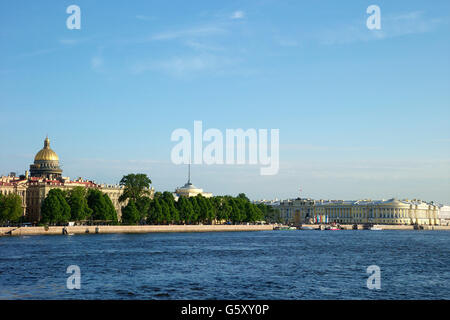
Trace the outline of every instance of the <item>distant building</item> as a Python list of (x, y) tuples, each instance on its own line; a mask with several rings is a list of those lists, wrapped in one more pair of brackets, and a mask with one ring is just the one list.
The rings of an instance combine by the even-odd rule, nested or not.
[(180, 187), (175, 190), (175, 198), (183, 196), (186, 197), (194, 197), (200, 194), (204, 197), (208, 198), (212, 197), (212, 193), (202, 191), (204, 190), (200, 188), (198, 188), (191, 183), (190, 176), (190, 166), (189, 164), (188, 175), (188, 181), (184, 186)]
[(440, 207), (433, 203), (427, 203), (420, 200), (399, 200), (394, 198), (389, 200), (379, 200), (375, 201), (369, 200), (343, 201), (345, 200), (324, 200), (302, 199), (287, 200), (281, 201), (278, 206), (282, 219), (287, 223), (330, 223), (334, 222), (344, 224), (363, 224), (367, 223), (378, 224), (397, 224), (440, 225)]
[(445, 206), (441, 205), (439, 209), (439, 218), (441, 221), (441, 225), (450, 225), (450, 206)]
[[(4, 176), (0, 178), (0, 193), (4, 195), (14, 193), (22, 197), (22, 201), (23, 215), (27, 221), (34, 222), (38, 222), (41, 218), (41, 205), (50, 190), (54, 188), (59, 188), (63, 190), (69, 190), (79, 186), (86, 188), (93, 188), (98, 189), (107, 194), (110, 198), (116, 210), (119, 221), (121, 218), (121, 205), (118, 200), (123, 191), (123, 186), (113, 185), (98, 184), (92, 181), (86, 180), (79, 178), (73, 181), (66, 177), (62, 177), (62, 171), (59, 165), (59, 158), (55, 152), (50, 148), (50, 142), (47, 136), (44, 142), (44, 148), (39, 151), (34, 158), (34, 162), (30, 167), (30, 175), (27, 170), (24, 175), (17, 177), (15, 175)], [(150, 191), (152, 197), (154, 192), (153, 187)]]

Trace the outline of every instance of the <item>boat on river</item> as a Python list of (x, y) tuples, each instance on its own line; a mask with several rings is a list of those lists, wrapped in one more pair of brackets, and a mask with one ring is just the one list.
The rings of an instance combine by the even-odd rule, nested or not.
[(283, 230), (281, 231), (290, 230), (297, 230), (297, 228), (296, 227), (288, 226), (277, 226), (272, 230)]

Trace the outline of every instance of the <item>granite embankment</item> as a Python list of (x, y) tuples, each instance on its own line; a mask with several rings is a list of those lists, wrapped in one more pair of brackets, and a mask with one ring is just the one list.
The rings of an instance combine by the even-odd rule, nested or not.
[(0, 227), (0, 236), (46, 235), (81, 234), (96, 234), (119, 233), (141, 233), (174, 232), (205, 232), (248, 231), (254, 231), (273, 230), (273, 225), (147, 225), (143, 226), (68, 226), (32, 227)]
[[(383, 230), (416, 230), (414, 225), (387, 225), (377, 224), (376, 226), (381, 228)], [(422, 225), (424, 226), (420, 226), (421, 230), (450, 230), (450, 226), (440, 226), (426, 225)], [(340, 225), (340, 227), (345, 230), (350, 230), (354, 229), (354, 226), (350, 224), (344, 224)], [(320, 226), (316, 224), (303, 224), (304, 227), (310, 227), (314, 229), (319, 229)], [(363, 230), (363, 225), (359, 224), (358, 226), (357, 224), (357, 230)], [(326, 225), (325, 223), (324, 226)]]

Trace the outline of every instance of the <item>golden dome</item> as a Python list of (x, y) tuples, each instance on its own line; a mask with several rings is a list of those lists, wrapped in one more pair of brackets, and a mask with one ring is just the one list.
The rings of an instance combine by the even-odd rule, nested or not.
[(39, 151), (36, 155), (34, 160), (37, 161), (59, 161), (59, 157), (57, 155), (50, 147), (50, 142), (48, 138), (49, 137), (47, 137), (44, 142), (44, 148)]

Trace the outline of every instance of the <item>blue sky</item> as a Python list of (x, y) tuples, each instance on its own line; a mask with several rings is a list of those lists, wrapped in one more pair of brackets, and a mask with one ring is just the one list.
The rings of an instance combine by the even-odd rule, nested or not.
[[(0, 114), (2, 121), (0, 128), (0, 174), (26, 171), (48, 133), (53, 149), (59, 154), (65, 175), (74, 178), (80, 176), (108, 183), (117, 183), (124, 173), (143, 172), (150, 176), (156, 190), (173, 190), (186, 181), (186, 167), (171, 164), (170, 153), (175, 143), (170, 140), (171, 132), (179, 127), (193, 131), (193, 120), (202, 120), (204, 128), (280, 129), (280, 172), (273, 176), (259, 176), (259, 166), (249, 165), (240, 166), (200, 165), (192, 167), (193, 183), (215, 194), (234, 194), (244, 192), (254, 199), (297, 197), (301, 188), (304, 197), (340, 199), (418, 198), (450, 203), (450, 38), (450, 3), (445, 1), (249, 1), (76, 1), (0, 1)], [(81, 30), (66, 29), (66, 7), (76, 3), (81, 9)], [(374, 3), (381, 8), (381, 30), (368, 30), (366, 8)]]

